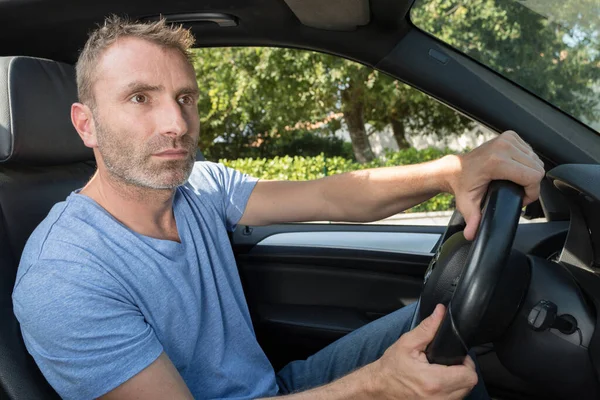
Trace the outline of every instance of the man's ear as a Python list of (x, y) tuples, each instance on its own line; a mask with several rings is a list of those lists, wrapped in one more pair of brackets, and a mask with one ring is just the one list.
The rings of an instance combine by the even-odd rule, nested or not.
[(75, 128), (86, 146), (90, 148), (97, 148), (97, 143), (96, 134), (94, 125), (93, 116), (91, 110), (88, 106), (81, 103), (74, 103), (71, 107), (71, 119)]

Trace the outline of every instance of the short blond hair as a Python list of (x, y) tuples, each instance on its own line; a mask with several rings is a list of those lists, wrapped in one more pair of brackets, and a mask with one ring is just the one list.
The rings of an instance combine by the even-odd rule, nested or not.
[(168, 25), (164, 18), (151, 22), (132, 22), (128, 18), (111, 15), (105, 19), (104, 24), (92, 31), (76, 63), (76, 75), (79, 101), (91, 107), (95, 105), (92, 87), (94, 82), (96, 67), (103, 53), (119, 39), (127, 37), (135, 37), (149, 41), (166, 48), (175, 49), (181, 52), (191, 64), (192, 56), (190, 50), (195, 42), (195, 38), (189, 29), (185, 29), (182, 25), (176, 26)]

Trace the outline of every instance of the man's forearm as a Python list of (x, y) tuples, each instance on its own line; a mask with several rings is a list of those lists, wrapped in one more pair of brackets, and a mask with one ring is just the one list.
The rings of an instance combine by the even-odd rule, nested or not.
[(320, 181), (321, 191), (328, 204), (327, 211), (327, 219), (337, 221), (362, 222), (374, 221), (391, 216), (429, 199), (439, 193), (450, 190), (447, 183), (448, 176), (459, 167), (459, 162), (456, 156), (448, 156), (435, 161), (420, 164), (355, 171), (325, 178)]
[(441, 192), (450, 190), (447, 180), (460, 169), (460, 159), (456, 156), (447, 156), (438, 160), (421, 164), (363, 170), (350, 172), (310, 181), (293, 182), (285, 181), (258, 181), (250, 197), (244, 214), (238, 223), (245, 225), (264, 225), (289, 222), (322, 221), (370, 222), (391, 216), (422, 202)]
[(377, 385), (374, 381), (377, 375), (374, 370), (375, 364), (369, 364), (345, 376), (326, 385), (305, 391), (283, 396), (287, 400), (353, 400), (372, 399), (378, 397), (375, 389)]
[(239, 224), (246, 225), (265, 225), (279, 223), (329, 220), (334, 221), (365, 222), (379, 220), (403, 211), (441, 192), (449, 192), (456, 195), (457, 208), (465, 218), (467, 224), (464, 234), (469, 241), (474, 238), (480, 218), (480, 204), (490, 180), (510, 180), (524, 187), (525, 191), (524, 206), (536, 200), (539, 195), (539, 183), (544, 175), (543, 164), (537, 155), (513, 132), (508, 131), (465, 155), (450, 155), (428, 163), (413, 165), (356, 171), (315, 180), (298, 182), (278, 181), (259, 181), (254, 188)]

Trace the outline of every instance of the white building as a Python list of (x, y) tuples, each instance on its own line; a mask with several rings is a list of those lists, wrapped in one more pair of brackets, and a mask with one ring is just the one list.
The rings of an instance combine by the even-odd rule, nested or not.
[[(441, 149), (448, 148), (454, 151), (459, 152), (476, 147), (496, 136), (495, 132), (477, 123), (474, 128), (460, 133), (439, 138), (433, 134), (429, 134), (407, 133), (407, 141), (416, 149), (422, 149), (430, 147), (436, 147)], [(391, 126), (387, 126), (384, 130), (370, 133), (369, 136), (369, 141), (374, 154), (378, 157), (384, 154), (386, 150), (398, 151), (398, 147), (392, 131)], [(347, 142), (350, 142), (350, 136), (344, 124), (342, 124), (342, 128), (334, 133), (335, 135)], [(367, 123), (367, 132), (371, 131), (370, 127)]]

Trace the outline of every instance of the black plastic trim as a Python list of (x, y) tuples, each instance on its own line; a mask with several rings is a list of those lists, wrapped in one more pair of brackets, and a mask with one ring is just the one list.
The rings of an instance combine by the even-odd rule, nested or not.
[(239, 265), (276, 263), (281, 264), (292, 264), (302, 266), (326, 265), (333, 268), (340, 268), (348, 270), (368, 270), (372, 272), (391, 273), (422, 278), (432, 256), (427, 255), (396, 253), (389, 253), (378, 251), (344, 249), (324, 248), (306, 248), (290, 246), (257, 246), (247, 253), (241, 253), (236, 255)]
[(221, 27), (234, 27), (238, 25), (237, 18), (231, 15), (220, 13), (204, 13), (201, 12), (197, 13), (168, 14), (143, 18), (143, 20), (152, 21), (160, 19), (162, 16), (168, 23), (175, 23), (192, 24), (200, 22), (210, 22), (215, 23)]

